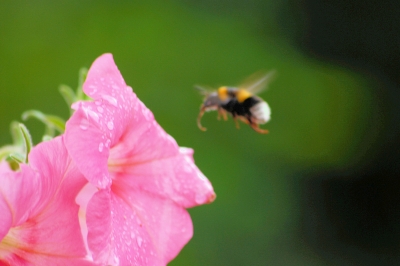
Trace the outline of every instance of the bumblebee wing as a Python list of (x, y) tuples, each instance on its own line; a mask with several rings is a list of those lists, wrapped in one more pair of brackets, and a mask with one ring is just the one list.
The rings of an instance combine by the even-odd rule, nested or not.
[(246, 79), (242, 84), (238, 86), (238, 88), (247, 90), (248, 91), (253, 94), (258, 94), (267, 88), (267, 85), (271, 82), (274, 77), (276, 73), (277, 72), (273, 70), (268, 72), (264, 71), (259, 71), (255, 73)]
[(207, 96), (212, 92), (216, 90), (208, 86), (200, 85), (194, 85), (194, 88), (198, 91), (199, 91), (200, 94), (204, 96)]

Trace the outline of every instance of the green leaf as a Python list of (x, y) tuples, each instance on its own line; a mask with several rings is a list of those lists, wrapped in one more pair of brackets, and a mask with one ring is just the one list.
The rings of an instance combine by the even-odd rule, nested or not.
[(48, 135), (44, 135), (42, 138), (42, 140), (43, 142), (52, 140), (53, 138), (53, 137)]
[(15, 171), (16, 171), (20, 168), (20, 164), (24, 162), (24, 159), (22, 155), (18, 153), (12, 153), (11, 155), (10, 153), (6, 159), (6, 160), (9, 164), (10, 168)]
[(10, 154), (9, 154), (6, 160), (9, 162), (13, 161), (19, 164), (24, 163), (25, 161), (25, 159), (21, 154), (17, 153), (12, 153)]
[(79, 76), (78, 85), (76, 93), (76, 99), (74, 100), (84, 100), (85, 96), (84, 92), (83, 91), (83, 84), (85, 81), (87, 76), (88, 70), (87, 68), (81, 68), (79, 72)]
[(28, 130), (24, 124), (20, 123), (19, 126), (20, 129), (22, 133), (24, 139), (25, 145), (25, 151), (26, 155), (25, 159), (25, 163), (28, 163), (28, 156), (33, 145), (31, 136)]
[(48, 115), (46, 116), (47, 120), (47, 124), (48, 123), (54, 127), (58, 132), (63, 133), (65, 130), (65, 123), (64, 119), (61, 118), (57, 116), (52, 115)]
[(42, 112), (35, 110), (28, 110), (22, 114), (22, 118), (25, 122), (29, 117), (33, 117), (44, 123), (46, 126), (46, 133), (44, 134), (54, 137), (55, 133), (54, 132), (56, 129), (59, 133), (63, 133), (65, 130), (65, 122), (62, 118), (52, 115), (47, 115), (42, 113)]
[(18, 146), (22, 146), (24, 141), (23, 142), (23, 137), (20, 130), (19, 126), (19, 122), (15, 121), (13, 121), (10, 125), (10, 132), (12, 137), (13, 143), (14, 145)]
[(20, 146), (8, 145), (7, 145), (0, 148), (0, 161), (2, 161), (10, 155), (11, 154), (20, 151)]
[(71, 116), (73, 112), (73, 111), (71, 108), (72, 103), (74, 103), (75, 102), (77, 97), (76, 97), (75, 93), (72, 89), (72, 88), (66, 85), (63, 84), (59, 86), (59, 91), (61, 95), (62, 95), (68, 106), (70, 110)]

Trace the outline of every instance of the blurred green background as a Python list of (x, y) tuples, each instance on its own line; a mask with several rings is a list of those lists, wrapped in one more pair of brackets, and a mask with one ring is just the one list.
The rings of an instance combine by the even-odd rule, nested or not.
[[(59, 84), (77, 85), (78, 70), (91, 64), (102, 53), (111, 52), (127, 84), (131, 85), (138, 96), (153, 112), (157, 120), (181, 145), (195, 148), (195, 162), (211, 181), (218, 196), (213, 204), (190, 209), (194, 225), (194, 237), (171, 265), (400, 265), (400, 235), (399, 128), (400, 10), (398, 1), (390, 1), (380, 4), (376, 1), (257, 0), (241, 1), (184, 0), (166, 1), (1, 1), (0, 6), (0, 145), (10, 144), (9, 125), (12, 120), (21, 120), (21, 113), (31, 108), (68, 118), (69, 111), (58, 91)], [(232, 121), (217, 121), (215, 112), (206, 114), (201, 122), (209, 131), (201, 132), (195, 124), (202, 98), (193, 88), (194, 83), (214, 86), (235, 85), (259, 69), (277, 70), (276, 77), (267, 90), (260, 95), (272, 108), (272, 120), (262, 127), (271, 130), (269, 135), (259, 135), (243, 123), (238, 131)], [(30, 119), (26, 124), (38, 143), (45, 126)]]

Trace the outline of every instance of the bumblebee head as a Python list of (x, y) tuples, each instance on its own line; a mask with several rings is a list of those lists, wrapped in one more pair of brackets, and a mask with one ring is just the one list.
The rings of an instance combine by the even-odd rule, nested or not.
[(202, 127), (201, 122), (200, 123), (202, 117), (205, 112), (214, 110), (218, 110), (219, 107), (221, 103), (221, 101), (219, 97), (217, 92), (212, 92), (205, 95), (206, 96), (200, 108), (200, 112), (198, 116), (197, 123), (199, 128), (203, 131), (207, 130), (205, 129), (207, 128)]
[(213, 92), (209, 94), (208, 94), (204, 100), (203, 105), (202, 103), (202, 108), (207, 111), (211, 110), (215, 110), (218, 109), (219, 104), (220, 106), (221, 101), (219, 97), (217, 92)]

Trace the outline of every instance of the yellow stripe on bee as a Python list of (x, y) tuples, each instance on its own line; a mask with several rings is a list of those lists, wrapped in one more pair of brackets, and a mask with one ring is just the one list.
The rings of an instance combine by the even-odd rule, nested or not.
[(218, 97), (219, 97), (221, 101), (223, 101), (227, 100), (228, 96), (228, 91), (227, 87), (223, 86), (225, 87), (220, 87), (218, 90)]
[(238, 102), (242, 103), (243, 102), (247, 99), (253, 96), (250, 92), (244, 89), (239, 89), (236, 94), (236, 99), (237, 97)]

